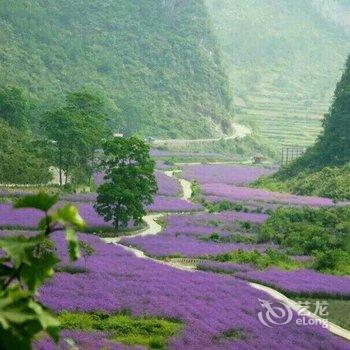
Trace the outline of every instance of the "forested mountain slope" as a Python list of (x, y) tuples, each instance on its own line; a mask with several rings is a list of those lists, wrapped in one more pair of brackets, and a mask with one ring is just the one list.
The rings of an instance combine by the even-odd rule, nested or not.
[(330, 197), (334, 199), (346, 199), (350, 200), (350, 55), (347, 60), (343, 74), (336, 87), (332, 104), (323, 121), (323, 130), (316, 142), (313, 146), (309, 147), (304, 155), (282, 169), (272, 177), (262, 178), (257, 182), (257, 186), (263, 187), (274, 190), (290, 191), (299, 194), (309, 194)]
[(306, 167), (312, 170), (328, 166), (341, 166), (350, 161), (350, 55), (347, 60), (344, 72), (335, 90), (333, 102), (328, 114), (326, 114), (323, 124), (324, 129), (314, 146), (310, 147), (307, 151), (304, 156), (297, 160), (291, 167), (295, 172), (304, 170)]
[(323, 115), (328, 109), (335, 86), (340, 77), (343, 64), (350, 49), (350, 5), (349, 1), (324, 0), (207, 0), (209, 11), (213, 19), (218, 37), (224, 52), (230, 71), (237, 117), (244, 121), (248, 121), (256, 126), (267, 140), (278, 150), (282, 144), (288, 144), (304, 146), (311, 144), (321, 130)]
[(111, 128), (128, 133), (138, 132), (145, 136), (186, 137), (213, 136), (229, 131), (232, 114), (232, 102), (231, 93), (211, 27), (205, 4), (200, 0), (94, 0), (90, 1), (62, 0), (18, 0), (0, 2), (0, 85), (23, 87), (36, 102), (33, 115), (38, 119), (41, 112), (63, 100), (65, 92), (84, 87), (104, 91), (119, 111), (115, 117)]

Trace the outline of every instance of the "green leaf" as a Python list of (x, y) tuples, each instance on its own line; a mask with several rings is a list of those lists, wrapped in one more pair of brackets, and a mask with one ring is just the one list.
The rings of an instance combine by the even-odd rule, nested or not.
[(41, 325), (43, 329), (47, 331), (53, 339), (57, 342), (59, 339), (59, 329), (60, 323), (49, 311), (45, 309), (39, 304), (33, 300), (29, 300), (28, 307), (32, 309), (35, 313), (37, 316), (37, 318)]
[(75, 206), (71, 205), (67, 205), (57, 210), (57, 220), (63, 224), (64, 225), (70, 224), (74, 226), (79, 229), (83, 229), (86, 225), (84, 220), (83, 219), (79, 214), (78, 210)]
[(35, 256), (31, 257), (31, 265), (24, 265), (21, 271), (20, 278), (27, 284), (29, 291), (36, 291), (43, 283), (47, 279), (53, 276), (54, 272), (54, 266), (60, 261), (54, 253), (46, 251), (44, 251), (37, 257)]
[(77, 235), (75, 231), (71, 228), (67, 228), (66, 231), (66, 238), (68, 242), (68, 247), (70, 260), (75, 261), (73, 260), (77, 260), (80, 256), (80, 247)]
[(35, 301), (34, 296), (31, 292), (22, 289), (17, 285), (0, 293), (0, 330), (1, 348), (7, 349), (26, 350), (32, 350), (32, 339), (40, 332), (45, 331), (57, 342), (60, 322), (50, 313), (50, 312), (39, 303)]
[(57, 195), (51, 196), (43, 192), (41, 192), (36, 195), (32, 195), (26, 196), (22, 198), (17, 199), (13, 207), (17, 209), (22, 208), (33, 208), (46, 212), (50, 209), (52, 208), (52, 206), (58, 202), (58, 197)]
[(0, 248), (2, 249), (10, 256), (15, 268), (18, 268), (20, 264), (24, 263), (30, 265), (31, 263), (31, 258), (33, 251), (38, 244), (44, 240), (41, 236), (35, 237), (26, 238), (23, 236), (11, 237), (0, 237)]

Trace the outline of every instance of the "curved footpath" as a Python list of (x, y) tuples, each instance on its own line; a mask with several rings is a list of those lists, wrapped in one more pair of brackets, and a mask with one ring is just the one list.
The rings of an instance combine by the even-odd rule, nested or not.
[[(193, 272), (196, 271), (194, 266), (185, 266), (179, 263), (163, 261), (146, 256), (143, 251), (136, 248), (130, 247), (120, 244), (120, 240), (124, 237), (131, 237), (152, 235), (156, 235), (162, 231), (162, 226), (156, 222), (158, 220), (166, 215), (166, 213), (160, 213), (156, 214), (152, 214), (146, 215), (143, 219), (147, 226), (148, 227), (132, 235), (116, 237), (114, 238), (103, 238), (104, 242), (117, 245), (132, 253), (139, 258), (151, 260), (155, 262), (167, 265), (180, 270)], [(307, 314), (308, 317), (320, 322), (325, 322), (329, 331), (334, 334), (350, 341), (350, 331), (343, 328), (327, 320), (323, 319), (309, 311), (305, 309), (297, 303), (276, 290), (266, 286), (255, 283), (247, 282), (251, 287), (264, 292), (278, 301), (286, 305), (296, 312), (303, 310), (303, 313)], [(192, 194), (191, 184), (189, 181), (182, 179), (178, 179), (182, 188), (182, 200), (190, 201)], [(174, 177), (175, 173), (181, 172), (181, 170), (175, 171), (165, 171), (164, 174), (170, 177)]]

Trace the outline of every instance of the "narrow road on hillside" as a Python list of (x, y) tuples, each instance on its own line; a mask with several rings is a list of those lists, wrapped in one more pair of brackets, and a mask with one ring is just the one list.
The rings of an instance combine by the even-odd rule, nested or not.
[(252, 134), (252, 132), (250, 128), (244, 125), (239, 124), (235, 123), (232, 123), (232, 127), (234, 131), (231, 135), (224, 135), (221, 137), (213, 138), (191, 139), (166, 139), (160, 140), (162, 139), (152, 141), (152, 146), (158, 147), (163, 146), (185, 146), (189, 144), (206, 143), (212, 143), (217, 142), (223, 140), (227, 140), (240, 139)]
[[(157, 214), (152, 214), (146, 215), (143, 219), (147, 226), (148, 227), (132, 235), (123, 236), (111, 238), (103, 238), (104, 242), (116, 245), (123, 248), (125, 250), (134, 254), (138, 258), (151, 260), (157, 263), (163, 264), (183, 271), (194, 272), (196, 271), (196, 266), (186, 266), (180, 263), (164, 261), (146, 256), (143, 251), (136, 248), (120, 244), (120, 240), (124, 237), (130, 238), (131, 237), (161, 234), (162, 226), (156, 222), (168, 213), (159, 213)], [(251, 287), (264, 292), (278, 301), (283, 303), (288, 306), (295, 312), (301, 311), (302, 307), (294, 301), (285, 296), (281, 293), (269, 287), (255, 283), (247, 282)], [(328, 330), (332, 333), (345, 339), (350, 340), (350, 331), (343, 328), (308, 311), (308, 317), (319, 322), (321, 321), (326, 322)], [(180, 183), (182, 187), (182, 199), (189, 201), (192, 195), (191, 184), (188, 180), (181, 179)], [(174, 174), (181, 171), (166, 171), (165, 174), (170, 177), (174, 177)]]

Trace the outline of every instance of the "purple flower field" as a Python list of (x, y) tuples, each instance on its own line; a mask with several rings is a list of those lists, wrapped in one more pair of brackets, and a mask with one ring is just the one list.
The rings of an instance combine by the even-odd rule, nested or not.
[(177, 196), (181, 190), (180, 185), (177, 179), (166, 175), (163, 173), (158, 171), (155, 173), (158, 187), (158, 193), (159, 195), (168, 196)]
[(201, 257), (211, 255), (213, 256), (239, 249), (248, 251), (257, 250), (264, 252), (270, 245), (258, 245), (235, 243), (226, 243), (204, 242), (185, 236), (171, 237), (163, 235), (158, 236), (150, 236), (130, 238), (123, 238), (122, 243), (127, 246), (133, 246), (143, 251), (148, 255), (156, 257), (178, 256), (180, 255), (186, 257)]
[(327, 198), (305, 196), (301, 196), (275, 192), (271, 192), (259, 189), (244, 187), (217, 183), (203, 184), (201, 187), (206, 199), (213, 201), (228, 200), (233, 202), (238, 201), (244, 202), (248, 201), (287, 204), (294, 205), (323, 206), (333, 206), (334, 204), (331, 199)]
[[(155, 174), (157, 182), (158, 188), (158, 193), (159, 195), (168, 196), (176, 196), (180, 191), (180, 186), (178, 181), (174, 178), (170, 177), (159, 171), (156, 171)], [(101, 173), (95, 173), (93, 177), (95, 184), (98, 185), (102, 184), (105, 180), (103, 178), (104, 174), (100, 172)], [(75, 195), (75, 198), (79, 198), (80, 195)], [(96, 198), (96, 193), (94, 198), (93, 200), (97, 199)]]
[[(4, 227), (8, 228), (12, 227), (33, 229), (37, 227), (38, 223), (43, 216), (43, 215), (40, 211), (33, 209), (18, 209), (16, 210), (12, 208), (12, 204), (2, 203), (0, 206), (0, 227)], [(185, 212), (198, 211), (202, 210), (202, 206), (174, 197), (168, 197), (156, 196), (153, 204), (147, 207), (147, 210), (151, 212)], [(97, 214), (92, 204), (75, 202), (74, 205), (78, 207), (81, 215), (85, 220), (89, 228), (101, 228), (112, 227), (112, 223), (106, 223), (102, 217)], [(65, 202), (59, 202), (56, 206), (61, 206), (65, 204)], [(133, 227), (130, 223), (129, 228)]]
[(163, 257), (180, 255), (188, 257), (196, 257), (210, 255), (216, 255), (238, 249), (247, 250), (254, 250), (265, 251), (271, 245), (258, 245), (235, 243), (217, 243), (210, 241), (203, 241), (202, 238), (216, 232), (222, 235), (229, 234), (228, 230), (233, 230), (235, 221), (248, 221), (260, 223), (266, 220), (267, 216), (263, 214), (255, 214), (231, 212), (216, 214), (204, 214), (177, 216), (168, 216), (166, 229), (160, 234), (155, 236), (150, 236), (127, 238), (122, 239), (122, 244), (127, 245), (134, 246), (152, 256)]
[(350, 297), (350, 277), (342, 276), (334, 276), (321, 273), (311, 270), (304, 269), (291, 271), (284, 271), (273, 268), (271, 268), (265, 271), (256, 271), (252, 270), (237, 274), (236, 276), (253, 281), (260, 282), (287, 293), (307, 295), (311, 295)]
[(213, 183), (230, 184), (238, 185), (247, 184), (252, 182), (256, 180), (260, 177), (264, 175), (269, 175), (275, 172), (276, 169), (249, 166), (227, 165), (218, 165), (213, 164), (209, 165), (192, 165), (184, 166), (183, 169), (182, 177), (190, 181), (195, 180), (201, 184)]
[(247, 264), (223, 263), (212, 261), (199, 263), (198, 267), (200, 270), (231, 274), (239, 278), (269, 286), (287, 294), (293, 294), (307, 296), (322, 296), (343, 297), (350, 298), (350, 277), (344, 276), (333, 276), (306, 269), (301, 269), (289, 271), (271, 268), (261, 271), (252, 266)]
[(219, 153), (212, 153), (206, 152), (208, 153), (190, 152), (189, 152), (169, 151), (157, 149), (153, 149), (150, 151), (150, 155), (155, 158), (166, 157), (210, 157), (217, 158), (221, 156)]
[(197, 266), (200, 270), (231, 274), (236, 274), (234, 273), (240, 272), (255, 271), (254, 267), (248, 264), (226, 263), (225, 263), (207, 260), (209, 261), (202, 262)]
[[(267, 349), (276, 350), (285, 349), (302, 350), (307, 349), (344, 350), (349, 348), (349, 343), (332, 335), (326, 330), (318, 326), (299, 327), (293, 322), (277, 329), (264, 327), (259, 321), (257, 315), (261, 308), (258, 299), (270, 299), (267, 295), (250, 287), (246, 282), (227, 276), (221, 276), (204, 272), (193, 272), (181, 271), (146, 259), (139, 259), (119, 247), (102, 243), (96, 237), (80, 235), (93, 246), (97, 252), (87, 260), (88, 272), (79, 274), (59, 273), (40, 290), (40, 298), (44, 303), (57, 312), (64, 310), (79, 311), (104, 311), (110, 313), (128, 309), (135, 315), (151, 315), (159, 317), (178, 319), (185, 325), (181, 333), (170, 340), (170, 348), (178, 350), (201, 349), (235, 349), (239, 350), (258, 349)], [(220, 337), (221, 333), (237, 329), (245, 335), (240, 339)], [(73, 339), (82, 339), (93, 340), (81, 332), (68, 332)], [(93, 343), (104, 342), (103, 335), (94, 338)], [(57, 235), (60, 247), (59, 252), (63, 250), (63, 238)], [(49, 350), (53, 347), (43, 346), (44, 340), (39, 350)]]
[(175, 197), (159, 196), (154, 197), (154, 203), (148, 206), (147, 205), (147, 210), (151, 212), (192, 212), (199, 211), (203, 210), (202, 206), (198, 204), (192, 203)]
[(223, 212), (215, 214), (204, 213), (189, 215), (175, 215), (167, 217), (167, 226), (165, 230), (161, 235), (167, 235), (175, 237), (180, 235), (195, 236), (199, 237), (208, 235), (217, 232), (221, 232), (224, 230), (235, 228), (234, 224), (237, 221), (248, 221), (254, 223), (262, 223), (267, 219), (267, 215), (263, 214), (236, 212)]
[[(42, 212), (34, 209), (13, 209), (11, 204), (0, 204), (0, 226), (5, 227), (9, 227), (36, 228), (40, 220), (43, 216)], [(74, 203), (78, 207), (81, 215), (85, 220), (89, 228), (112, 227), (112, 224), (105, 222), (102, 217), (98, 215), (92, 205), (87, 203)], [(61, 202), (56, 205), (61, 206), (65, 204), (64, 202)]]

